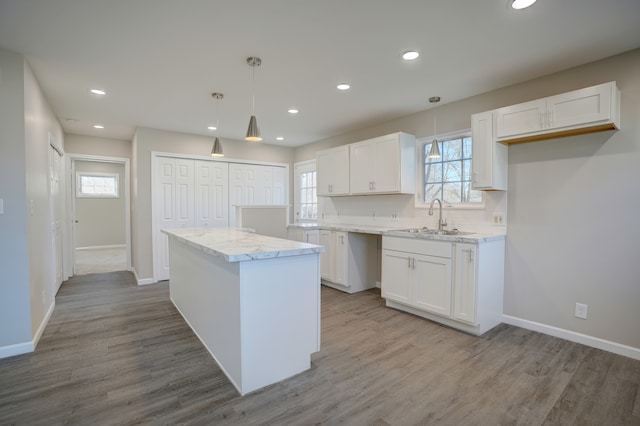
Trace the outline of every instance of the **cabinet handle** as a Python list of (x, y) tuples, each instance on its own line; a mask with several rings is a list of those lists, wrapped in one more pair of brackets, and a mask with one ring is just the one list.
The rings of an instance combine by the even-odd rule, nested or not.
[(408, 257), (408, 269), (411, 269), (411, 257)]
[(342, 235), (340, 236), (341, 244), (345, 245), (344, 244), (344, 236)]
[(473, 249), (469, 249), (468, 251), (469, 255), (469, 263), (473, 263), (474, 258), (473, 255)]
[(544, 118), (545, 113), (541, 112), (539, 115), (540, 124), (540, 128), (543, 129), (545, 126), (545, 122), (544, 124), (545, 116)]
[(372, 190), (375, 190), (376, 188), (375, 182), (374, 180), (371, 184), (372, 188)]
[(549, 110), (548, 113), (548, 126), (549, 128), (553, 127), (553, 110)]

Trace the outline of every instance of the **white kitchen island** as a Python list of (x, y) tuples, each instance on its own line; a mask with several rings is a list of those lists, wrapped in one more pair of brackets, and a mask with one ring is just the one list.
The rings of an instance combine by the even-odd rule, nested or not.
[(281, 239), (225, 228), (162, 230), (169, 238), (170, 274), (170, 297), (176, 307), (241, 395), (245, 394), (285, 379), (310, 368), (310, 355), (320, 350), (320, 253), (325, 249), (321, 246)]

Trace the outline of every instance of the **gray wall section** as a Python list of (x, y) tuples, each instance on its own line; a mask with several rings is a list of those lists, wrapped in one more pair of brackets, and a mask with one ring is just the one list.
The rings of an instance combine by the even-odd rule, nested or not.
[(100, 246), (121, 245), (126, 245), (125, 204), (124, 188), (125, 178), (125, 164), (120, 164), (90, 161), (74, 161), (76, 173), (81, 172), (115, 173), (119, 174), (119, 198), (95, 198), (75, 197), (75, 220), (79, 221), (75, 225), (75, 248)]
[[(640, 310), (636, 308), (640, 297), (637, 242), (640, 237), (640, 192), (637, 187), (640, 177), (640, 48), (623, 54), (523, 83), (437, 107), (438, 131), (442, 133), (469, 128), (471, 114), (615, 80), (622, 93), (622, 130), (509, 146), (509, 187), (507, 193), (507, 238), (504, 313), (518, 318), (584, 334), (640, 349)], [(294, 161), (309, 160), (319, 150), (401, 130), (423, 138), (433, 132), (433, 109), (413, 115), (297, 148), (294, 154)], [(574, 318), (575, 302), (589, 304), (589, 317), (586, 321)]]
[(76, 154), (110, 157), (126, 158), (131, 159), (131, 142), (132, 141), (81, 135), (67, 133), (65, 136), (65, 149), (67, 153)]

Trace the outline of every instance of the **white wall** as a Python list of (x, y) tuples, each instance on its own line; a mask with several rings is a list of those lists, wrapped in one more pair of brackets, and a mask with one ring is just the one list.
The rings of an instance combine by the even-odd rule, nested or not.
[[(138, 128), (132, 142), (132, 261), (133, 267), (139, 279), (144, 280), (152, 278), (153, 274), (152, 247), (151, 186), (151, 151), (208, 156), (211, 151), (213, 139), (209, 137), (145, 128)], [(289, 164), (291, 169), (293, 149), (274, 145), (250, 143), (244, 141), (221, 139), (226, 159), (233, 159), (272, 162), (276, 162)]]
[(105, 198), (77, 197), (74, 193), (75, 201), (75, 244), (75, 248), (101, 246), (126, 245), (126, 214), (130, 213), (125, 211), (126, 206), (125, 187), (125, 164), (90, 161), (78, 161), (74, 162), (76, 172), (112, 173), (119, 175), (119, 198)]
[(27, 231), (27, 201), (25, 163), (24, 122), (24, 80), (23, 59), (21, 55), (0, 49), (0, 196), (4, 203), (4, 214), (0, 215), (0, 282), (0, 355), (3, 348), (31, 341), (31, 325), (29, 293), (29, 259)]
[[(457, 217), (452, 221), (473, 226), (490, 226), (491, 210), (505, 209), (507, 213), (507, 238), (504, 313), (514, 318), (614, 342), (640, 349), (640, 311), (637, 307), (640, 297), (640, 272), (637, 265), (640, 254), (637, 243), (640, 236), (640, 110), (640, 49), (586, 65), (442, 106), (437, 109), (438, 129), (447, 132), (469, 128), (471, 114), (615, 80), (622, 92), (622, 130), (546, 141), (509, 146), (509, 188), (507, 192), (484, 193), (490, 201), (485, 212), (449, 212)], [(316, 150), (403, 130), (419, 137), (430, 136), (434, 111), (428, 110), (409, 116), (298, 148), (293, 155), (296, 162), (313, 158)], [(375, 208), (388, 214), (397, 209), (403, 220), (421, 221), (425, 211), (413, 209), (410, 197), (395, 196), (389, 197), (332, 199), (325, 208), (332, 214), (340, 213), (340, 219), (368, 220), (370, 210)], [(573, 318), (575, 302), (589, 304), (589, 317), (586, 321)]]
[(47, 102), (30, 68), (21, 55), (0, 49), (0, 164), (0, 198), (4, 199), (4, 214), (0, 216), (0, 349), (0, 357), (33, 350), (54, 306), (55, 286), (53, 271), (53, 253), (49, 206), (49, 141), (51, 136), (59, 150), (63, 150), (64, 142), (61, 128)]
[[(27, 202), (33, 204), (33, 212), (29, 211), (28, 221), (29, 270), (32, 336), (42, 332), (47, 320), (46, 315), (50, 315), (55, 301), (54, 253), (51, 241), (52, 236), (50, 216), (49, 191), (49, 134), (60, 151), (64, 152), (64, 136), (62, 130), (28, 64), (25, 62), (24, 68), (25, 128)], [(63, 241), (67, 238), (68, 232), (63, 229)], [(66, 208), (63, 207), (62, 217), (66, 217)], [(64, 179), (60, 185), (64, 187)], [(60, 194), (64, 198), (64, 190)], [(63, 206), (67, 204), (63, 201)]]

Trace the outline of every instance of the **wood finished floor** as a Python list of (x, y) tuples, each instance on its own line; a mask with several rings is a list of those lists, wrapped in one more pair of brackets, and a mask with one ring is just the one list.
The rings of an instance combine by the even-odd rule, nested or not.
[(171, 425), (248, 424), (299, 425), (328, 424), (369, 425), (493, 425), (510, 424), (539, 425), (640, 425), (640, 362), (635, 360), (503, 324), (480, 339), (386, 307), (377, 290), (350, 295), (322, 287), (322, 350), (313, 356), (311, 370), (241, 398), (168, 300), (168, 283), (138, 287), (128, 271), (75, 277), (63, 284), (56, 299), (56, 308), (35, 352), (0, 360), (0, 425), (114, 425), (147, 424)]

